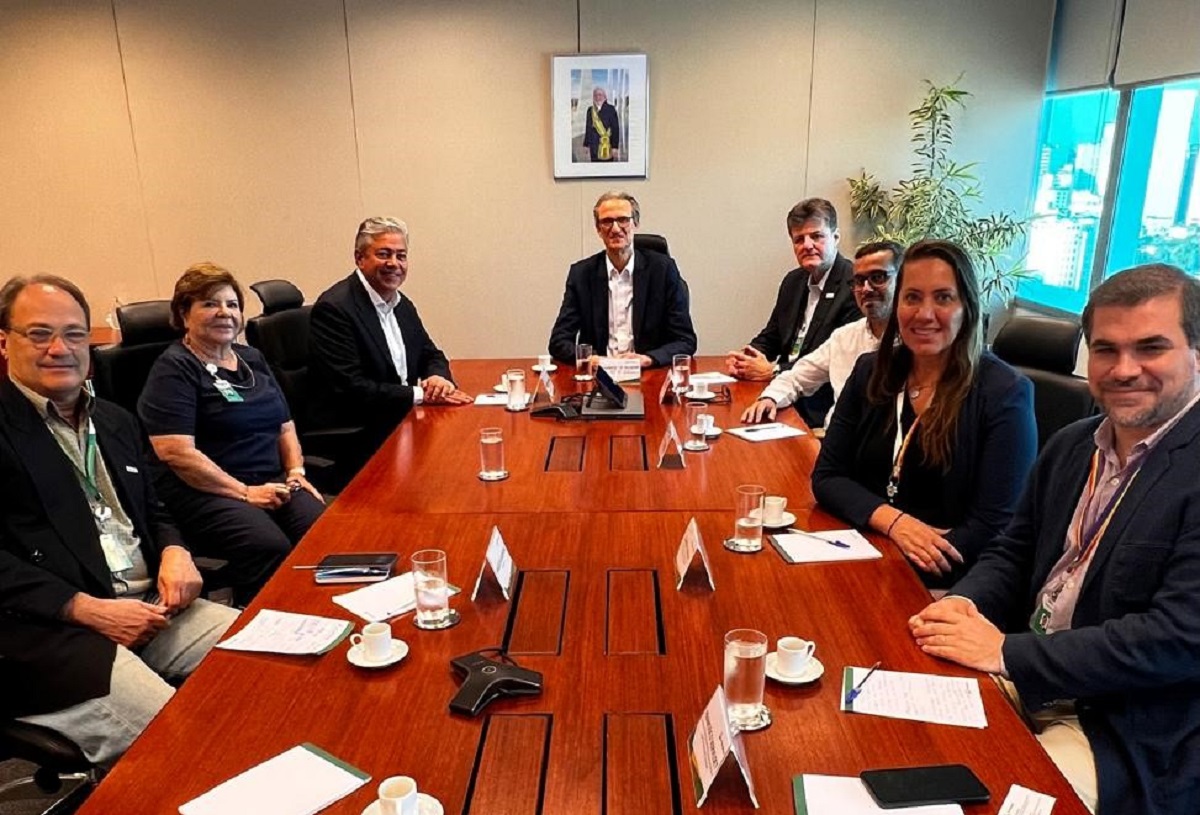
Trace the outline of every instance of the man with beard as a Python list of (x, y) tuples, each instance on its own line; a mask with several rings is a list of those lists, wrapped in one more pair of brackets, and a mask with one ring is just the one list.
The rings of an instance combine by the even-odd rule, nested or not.
[(891, 241), (879, 241), (863, 245), (856, 252), (851, 287), (857, 305), (864, 318), (835, 329), (826, 342), (771, 381), (760, 397), (740, 417), (744, 424), (775, 420), (777, 407), (790, 405), (802, 396), (810, 396), (823, 386), (831, 385), (835, 403), (859, 356), (876, 350), (892, 309), (895, 276), (903, 251), (899, 244)]
[(912, 635), (925, 653), (1001, 676), (1041, 729), (1038, 739), (1087, 805), (1105, 815), (1192, 815), (1200, 810), (1200, 407), (1200, 284), (1175, 267), (1158, 264), (1133, 268), (1108, 279), (1093, 292), (1082, 318), (1089, 349), (1088, 382), (1105, 415), (1074, 423), (1053, 436), (1039, 459), (1011, 524), (948, 595), (910, 619)]

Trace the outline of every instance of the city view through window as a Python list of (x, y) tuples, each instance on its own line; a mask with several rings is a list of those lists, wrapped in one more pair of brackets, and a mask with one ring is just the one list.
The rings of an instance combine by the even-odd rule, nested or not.
[[(1082, 311), (1096, 268), (1104, 277), (1135, 264), (1166, 261), (1200, 277), (1200, 82), (1199, 78), (1133, 89), (1125, 122), (1119, 122), (1121, 92), (1107, 89), (1051, 96), (1045, 102), (1026, 263), (1031, 276), (1019, 285), (1018, 298), (1072, 312)], [(1119, 178), (1109, 178), (1114, 149), (1120, 149)], [(1120, 144), (1114, 143), (1123, 126), (1125, 135)], [(1107, 233), (1107, 252), (1098, 238)]]

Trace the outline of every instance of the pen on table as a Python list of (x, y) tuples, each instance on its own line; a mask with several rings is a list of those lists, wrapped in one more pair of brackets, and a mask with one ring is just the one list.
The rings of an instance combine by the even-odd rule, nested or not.
[(856, 686), (847, 693), (845, 700), (846, 705), (850, 705), (859, 695), (865, 683), (881, 665), (881, 661), (877, 661), (868, 671), (864, 677), (858, 682)]
[(798, 534), (842, 549), (850, 549), (851, 545), (840, 540), (824, 538), (806, 531), (789, 527), (786, 532)]
[(742, 433), (753, 433), (782, 428), (782, 423), (776, 422), (774, 423), (765, 424), (747, 428), (742, 428)]

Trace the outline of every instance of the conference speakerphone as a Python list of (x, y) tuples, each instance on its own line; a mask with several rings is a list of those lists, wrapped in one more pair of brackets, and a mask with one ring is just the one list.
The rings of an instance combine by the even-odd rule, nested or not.
[(539, 672), (522, 668), (513, 663), (491, 659), (483, 654), (496, 649), (487, 649), (459, 656), (450, 661), (455, 672), (466, 678), (449, 705), (451, 712), (472, 716), (478, 715), (485, 706), (498, 697), (507, 696), (540, 695), (544, 676)]

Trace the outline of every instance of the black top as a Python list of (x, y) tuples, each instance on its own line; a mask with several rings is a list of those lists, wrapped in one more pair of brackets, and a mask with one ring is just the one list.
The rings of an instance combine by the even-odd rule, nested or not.
[[(925, 463), (922, 442), (922, 429), (919, 423), (904, 456), (893, 506), (936, 528), (952, 528), (957, 520), (940, 499), (946, 489), (945, 480), (951, 476), (939, 466)], [(862, 485), (878, 495), (885, 495), (892, 469), (895, 450), (894, 408), (889, 425), (887, 416), (882, 417), (889, 432), (868, 432), (861, 449), (861, 461)], [(916, 414), (906, 394), (902, 410), (901, 439), (908, 433), (916, 419)]]
[[(179, 341), (166, 348), (152, 369), (138, 403), (138, 413), (149, 436), (186, 435), (194, 437), (196, 448), (232, 477), (248, 481), (277, 476), (283, 470), (279, 443), (281, 426), (291, 419), (287, 404), (262, 354), (254, 348), (237, 344), (232, 347), (240, 360), (236, 372), (217, 368), (215, 375)], [(214, 383), (214, 376), (226, 381), (242, 401), (228, 402)]]

